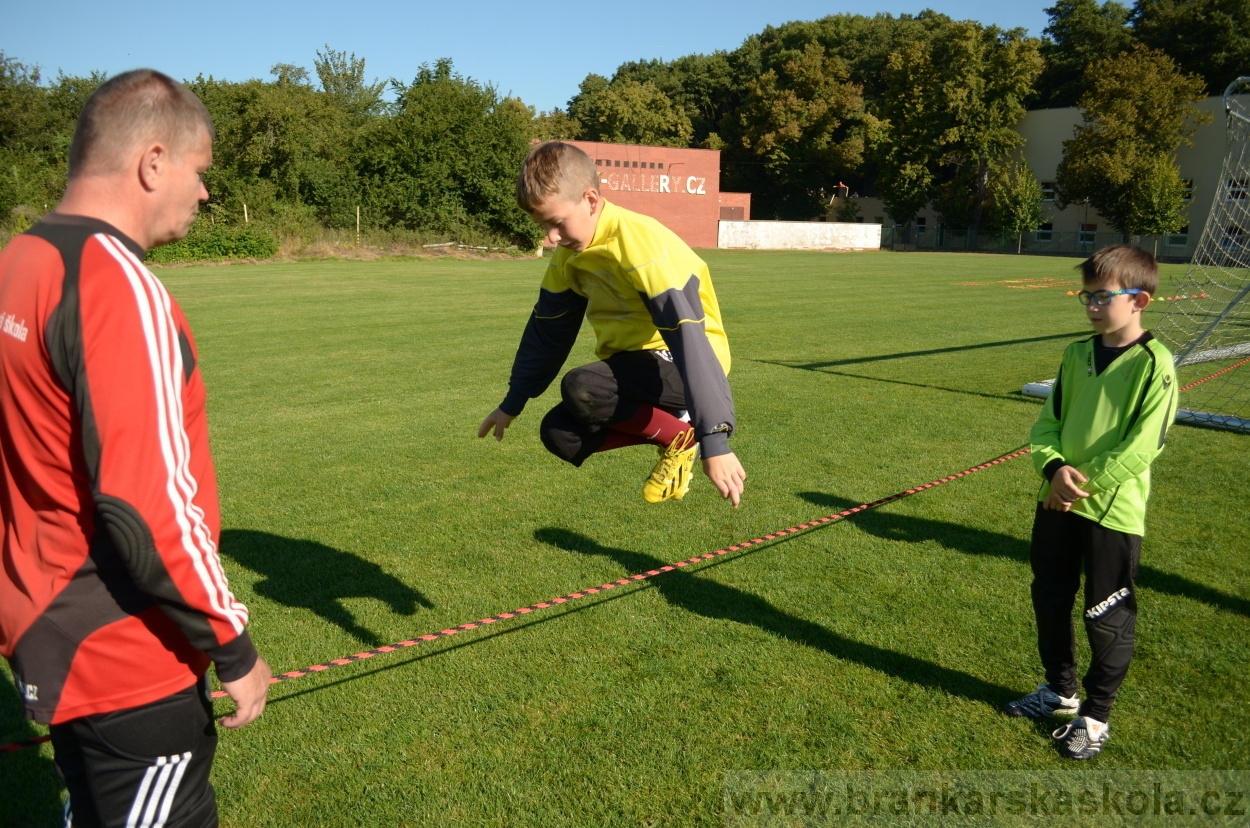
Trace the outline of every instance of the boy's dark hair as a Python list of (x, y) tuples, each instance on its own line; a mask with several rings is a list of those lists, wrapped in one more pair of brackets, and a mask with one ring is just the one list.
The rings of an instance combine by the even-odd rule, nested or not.
[(1108, 279), (1114, 279), (1123, 288), (1134, 288), (1143, 290), (1153, 295), (1158, 290), (1159, 272), (1153, 254), (1129, 245), (1120, 244), (1103, 248), (1076, 267), (1082, 272), (1083, 284), (1088, 285), (1098, 283)]
[(531, 149), (524, 161), (516, 183), (516, 198), (520, 207), (528, 212), (534, 210), (542, 202), (553, 196), (561, 196), (568, 200), (579, 200), (587, 189), (599, 189), (599, 175), (592, 158), (582, 150), (570, 144), (557, 141), (548, 141), (537, 145)]
[(214, 131), (210, 114), (198, 97), (186, 87), (164, 74), (150, 69), (137, 69), (112, 77), (92, 93), (79, 116), (70, 149), (68, 178), (86, 174), (105, 175), (117, 173), (128, 160), (127, 154), (141, 142), (163, 141), (174, 155), (190, 147), (203, 129), (213, 139)]

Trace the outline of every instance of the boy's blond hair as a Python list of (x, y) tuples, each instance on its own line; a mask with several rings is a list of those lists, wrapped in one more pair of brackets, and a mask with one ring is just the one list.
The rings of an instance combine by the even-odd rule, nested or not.
[(1102, 282), (1108, 279), (1113, 279), (1123, 288), (1136, 288), (1154, 295), (1158, 289), (1159, 273), (1153, 254), (1129, 245), (1120, 244), (1103, 248), (1076, 267), (1081, 271), (1084, 284), (1088, 285)]
[(519, 206), (530, 213), (541, 203), (554, 196), (573, 201), (579, 200), (587, 189), (599, 190), (599, 175), (592, 158), (582, 150), (570, 144), (557, 141), (548, 141), (537, 145), (531, 149), (524, 161), (516, 183), (516, 196)]

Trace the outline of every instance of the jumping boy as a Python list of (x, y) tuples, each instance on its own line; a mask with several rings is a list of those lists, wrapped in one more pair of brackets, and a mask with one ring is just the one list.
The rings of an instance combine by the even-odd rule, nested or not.
[[(1137, 607), (1135, 585), (1150, 485), (1150, 464), (1161, 450), (1176, 409), (1177, 389), (1172, 355), (1142, 327), (1142, 315), (1158, 285), (1158, 270), (1152, 255), (1131, 246), (1117, 245), (1103, 249), (1080, 265), (1085, 289), (1078, 295), (1096, 335), (1068, 346), (1054, 388), (1030, 434), (1034, 466), (1045, 479), (1039, 494), (1031, 544), (1032, 598), (1038, 629), (1038, 648), (1047, 681), (1035, 691), (1004, 706), (1008, 715), (1040, 719), (1062, 714), (1076, 717), (1052, 733), (1063, 756), (1086, 760), (1098, 754), (1109, 737), (1108, 715), (1132, 658)], [(1077, 697), (1072, 610), (1083, 568), (1085, 573), (1084, 622), (1091, 649), (1091, 662), (1082, 682), (1087, 696), (1083, 704)]]
[[(597, 338), (598, 361), (567, 372), (561, 383), (561, 402), (546, 414), (539, 429), (544, 445), (555, 455), (579, 468), (590, 454), (630, 445), (651, 444), (660, 447), (660, 457), (641, 490), (647, 503), (682, 498), (689, 489), (695, 453), (701, 448), (704, 471), (722, 495), (738, 507), (746, 474), (727, 442), (735, 427), (733, 403), (727, 380), (730, 363), (728, 344), (707, 265), (682, 241), (659, 222), (607, 202), (600, 193), (598, 171), (588, 154), (570, 144), (551, 141), (533, 147), (524, 162), (516, 186), (518, 204), (547, 231), (547, 241), (557, 245), (515, 358), (506, 397), (478, 428), (479, 439), (492, 431), (498, 441), (529, 400), (543, 394), (570, 354), (584, 316), (588, 318)], [(687, 409), (689, 422), (679, 416)]]

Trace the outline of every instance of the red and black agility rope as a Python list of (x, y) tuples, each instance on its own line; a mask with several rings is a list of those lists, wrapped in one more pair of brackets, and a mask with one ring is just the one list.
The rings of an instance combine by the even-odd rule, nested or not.
[[(276, 675), (271, 679), (271, 684), (276, 684), (418, 645), (550, 608), (682, 568), (834, 522), (860, 512), (880, 506), (1011, 460), (1029, 453), (1030, 449), (1022, 449), (941, 479), (827, 516), (730, 546), (644, 572), (533, 604), (510, 612), (505, 612), (431, 633), (296, 670)], [(214, 691), (212, 698), (225, 698), (228, 694), (224, 691)]]
[[(887, 496), (883, 498), (733, 545), (644, 572), (540, 602), (509, 612), (502, 613), (402, 641), (273, 676), (270, 684), (277, 684), (400, 650), (533, 613), (666, 573), (832, 523), (853, 515), (921, 492), (1026, 455), (1031, 451), (1025, 448), (937, 480)], [(48, 741), (50, 737), (43, 736), (0, 746), (0, 753), (14, 751)], [(229, 695), (222, 690), (211, 693), (213, 698), (222, 698)]]
[(1250, 362), (1250, 356), (1240, 361), (1208, 376), (1193, 382), (1179, 389), (1178, 393), (1188, 390), (1209, 380), (1231, 371), (1249, 362)]
[[(355, 654), (273, 676), (270, 684), (276, 684), (418, 645), (525, 615), (632, 583), (655, 577), (668, 572), (841, 520), (854, 514), (892, 502), (1029, 454), (1031, 449), (1025, 448), (948, 476), (883, 498), (747, 541), (645, 572), (503, 613)], [(0, 753), (12, 752), (49, 741), (49, 735), (1, 745)], [(1184, 391), (1249, 362), (1248, 358), (1179, 389)], [(223, 691), (214, 691), (212, 698), (222, 698), (228, 695)]]

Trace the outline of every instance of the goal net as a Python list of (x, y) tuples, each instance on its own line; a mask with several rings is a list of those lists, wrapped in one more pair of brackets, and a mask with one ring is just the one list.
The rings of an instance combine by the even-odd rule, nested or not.
[(1250, 433), (1250, 77), (1241, 77), (1228, 86), (1224, 98), (1226, 113), (1226, 151), (1207, 221), (1187, 272), (1168, 292), (1176, 293), (1165, 314), (1150, 327), (1175, 355), (1180, 385), (1185, 391), (1177, 421)]
[[(1225, 91), (1226, 127), (1226, 150), (1208, 218), (1186, 274), (1160, 293), (1171, 293), (1165, 314), (1150, 325), (1151, 332), (1168, 346), (1175, 358), (1183, 397), (1176, 421), (1250, 434), (1250, 75), (1234, 81)], [(1052, 392), (1054, 379), (1026, 384), (1022, 390), (1024, 395), (1045, 398)]]

